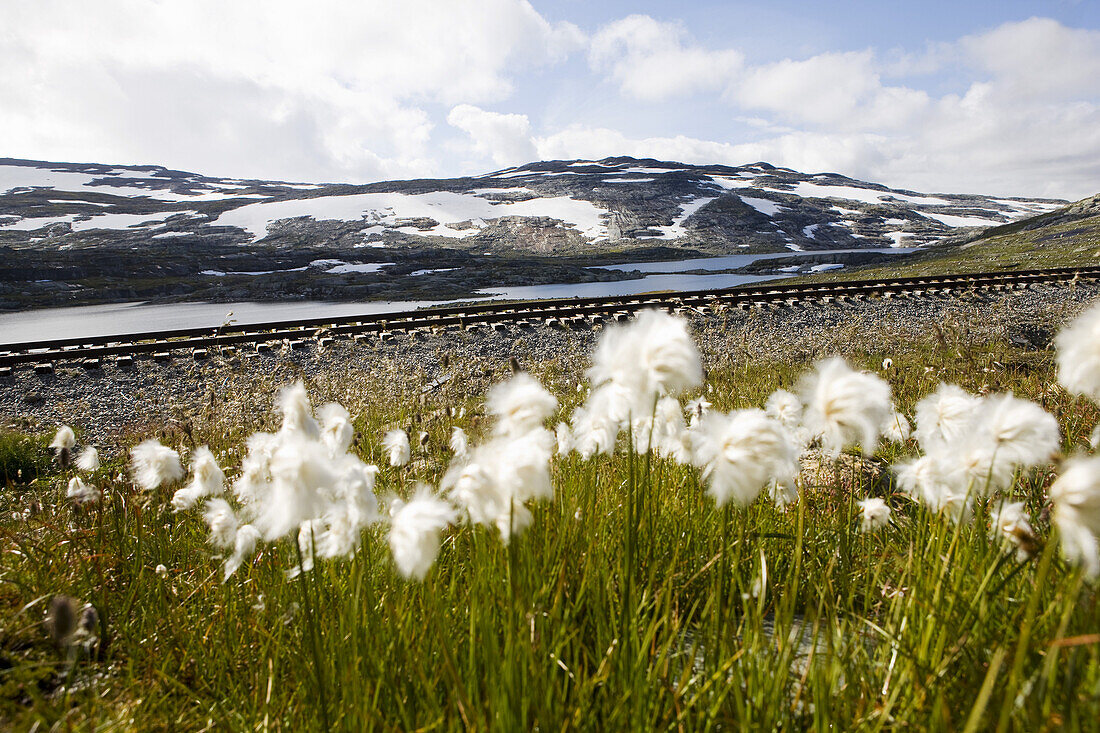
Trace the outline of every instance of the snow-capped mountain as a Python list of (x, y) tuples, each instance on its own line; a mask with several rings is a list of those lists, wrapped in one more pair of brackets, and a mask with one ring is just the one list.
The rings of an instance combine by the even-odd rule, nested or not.
[(940, 240), (966, 228), (991, 226), (1056, 209), (1067, 202), (1057, 200), (925, 193), (892, 189), (830, 173), (806, 174), (761, 163), (737, 167), (689, 165), (629, 158), (609, 158), (599, 161), (544, 161), (468, 178), (382, 182), (365, 185), (294, 183), (214, 178), (152, 166), (113, 166), (0, 159), (0, 245), (35, 249), (78, 248), (148, 244), (269, 246), (281, 249), (299, 247), (376, 248), (441, 247), (481, 252), (520, 251), (545, 255), (623, 253), (635, 248), (662, 246), (712, 253), (923, 245)]

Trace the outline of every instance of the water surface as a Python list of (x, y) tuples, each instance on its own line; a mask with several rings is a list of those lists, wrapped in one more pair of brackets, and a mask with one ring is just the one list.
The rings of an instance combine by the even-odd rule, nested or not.
[[(0, 315), (0, 344), (68, 338), (116, 335), (188, 328), (216, 328), (231, 319), (236, 324), (301, 320), (396, 312), (448, 304), (443, 301), (333, 302), (300, 301), (276, 303), (255, 302), (154, 304), (131, 303), (37, 309)], [(757, 260), (805, 255), (859, 252), (886, 252), (900, 255), (913, 250), (900, 248), (818, 251), (734, 255), (673, 261), (634, 263), (601, 266), (607, 269), (650, 273), (639, 279), (620, 281), (482, 288), (473, 299), (536, 299), (630, 295), (659, 291), (687, 291), (725, 288), (777, 279), (788, 275), (750, 275), (719, 272), (684, 274), (689, 271), (725, 270), (739, 268)]]

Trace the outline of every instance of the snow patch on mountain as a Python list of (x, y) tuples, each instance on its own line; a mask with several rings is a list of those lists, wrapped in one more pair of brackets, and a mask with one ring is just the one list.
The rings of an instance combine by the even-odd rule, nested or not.
[(771, 200), (745, 196), (739, 196), (740, 200), (764, 215), (772, 217), (786, 210), (786, 208)]
[[(591, 203), (564, 196), (535, 198), (522, 201), (492, 201), (477, 195), (441, 191), (423, 194), (375, 193), (328, 196), (244, 205), (223, 213), (213, 224), (217, 226), (232, 226), (247, 230), (256, 240), (266, 236), (272, 223), (280, 220), (308, 217), (318, 221), (328, 220), (351, 221), (362, 219), (375, 226), (392, 227), (407, 233), (454, 238), (464, 238), (476, 233), (486, 222), (504, 217), (547, 217), (562, 221), (589, 239), (598, 240), (607, 237), (607, 227), (603, 219), (607, 212)], [(429, 229), (401, 226), (402, 220), (431, 219), (437, 224)], [(481, 222), (480, 225), (461, 227), (451, 226), (463, 222)]]

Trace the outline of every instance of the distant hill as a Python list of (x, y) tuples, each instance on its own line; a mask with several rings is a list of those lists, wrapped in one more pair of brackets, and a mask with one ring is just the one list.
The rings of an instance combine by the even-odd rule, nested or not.
[(716, 252), (754, 250), (817, 249), (929, 244), (965, 228), (994, 226), (1057, 208), (1067, 202), (1055, 200), (924, 193), (892, 189), (830, 173), (806, 174), (761, 163), (739, 167), (691, 165), (629, 158), (610, 158), (599, 161), (553, 161), (533, 163), (476, 177), (382, 182), (364, 185), (295, 183), (214, 178), (161, 168), (55, 163), (0, 159), (0, 243), (85, 246), (171, 239), (181, 246), (196, 242), (275, 245), (390, 246), (437, 244), (453, 247), (560, 254), (621, 250), (636, 246), (671, 245)]
[[(807, 174), (762, 163), (743, 166), (701, 166), (634, 158), (537, 162), (475, 177), (392, 181), (368, 184), (304, 183), (217, 178), (152, 166), (55, 163), (0, 158), (0, 309), (141, 300), (434, 300), (465, 297), (487, 287), (607, 281), (641, 277), (627, 270), (598, 268), (602, 264), (720, 255), (812, 251), (832, 262), (830, 251), (890, 247), (931, 247), (1063, 208), (1065, 201), (976, 195), (932, 194), (894, 189), (832, 173)], [(843, 262), (869, 261), (862, 253)]]

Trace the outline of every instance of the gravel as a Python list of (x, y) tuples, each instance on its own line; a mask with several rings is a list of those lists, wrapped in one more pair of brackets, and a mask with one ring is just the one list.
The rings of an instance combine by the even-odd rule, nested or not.
[[(53, 374), (40, 375), (25, 366), (0, 379), (0, 425), (24, 431), (48, 432), (65, 422), (111, 453), (137, 437), (174, 430), (186, 433), (206, 425), (233, 424), (245, 431), (271, 425), (271, 408), (277, 386), (299, 379), (305, 380), (316, 401), (338, 400), (354, 412), (370, 409), (413, 421), (422, 393), (435, 392), (450, 404), (474, 405), (490, 384), (510, 374), (510, 359), (537, 373), (552, 389), (574, 389), (602, 327), (568, 329), (508, 327), (505, 331), (452, 332), (436, 335), (398, 335), (390, 342), (339, 340), (322, 348), (309, 341), (305, 349), (291, 350), (285, 344), (260, 353), (247, 346), (236, 353), (213, 353), (204, 362), (181, 356), (165, 363), (139, 356), (129, 368), (107, 363), (99, 370), (87, 370), (77, 365), (60, 365)], [(1006, 340), (1024, 349), (1045, 349), (1058, 328), (1100, 295), (1100, 284), (1085, 282), (970, 295), (884, 299), (847, 303), (823, 303), (689, 315), (707, 367), (741, 363), (803, 363), (828, 355), (888, 354), (915, 348), (947, 333), (964, 333), (975, 340)]]

